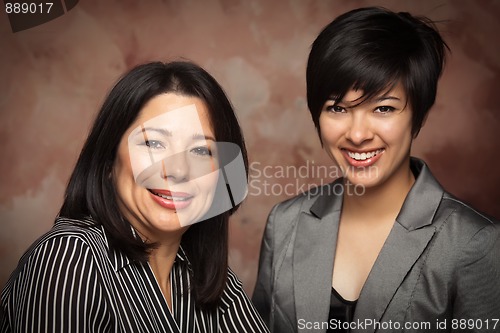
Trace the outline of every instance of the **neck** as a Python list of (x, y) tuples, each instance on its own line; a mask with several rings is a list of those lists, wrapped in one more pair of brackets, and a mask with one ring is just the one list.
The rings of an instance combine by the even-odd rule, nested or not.
[(165, 242), (159, 243), (159, 246), (157, 248), (153, 249), (149, 257), (149, 263), (158, 282), (161, 288), (166, 288), (169, 284), (169, 279), (171, 270), (177, 253), (180, 245), (180, 238), (177, 240), (173, 240), (169, 242)]
[[(399, 170), (382, 184), (376, 187), (366, 188), (362, 195), (356, 194), (348, 194), (354, 191), (344, 190), (342, 214), (347, 214), (353, 217), (360, 221), (381, 221), (394, 220), (400, 211), (405, 199), (415, 180), (410, 168), (408, 160)], [(343, 182), (345, 186), (354, 186), (347, 181)]]

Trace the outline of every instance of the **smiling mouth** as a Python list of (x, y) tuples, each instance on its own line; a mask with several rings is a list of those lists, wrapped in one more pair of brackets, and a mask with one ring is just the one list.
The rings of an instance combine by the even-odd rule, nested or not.
[(383, 149), (379, 149), (372, 151), (360, 153), (358, 152), (352, 152), (346, 149), (345, 150), (346, 152), (349, 157), (357, 161), (364, 161), (368, 159), (372, 158), (379, 154), (383, 151)]
[(175, 192), (173, 193), (169, 191), (164, 191), (162, 190), (161, 192), (157, 190), (148, 189), (149, 192), (156, 196), (160, 197), (164, 199), (169, 200), (176, 202), (185, 202), (190, 200), (194, 197), (193, 196), (186, 193)]

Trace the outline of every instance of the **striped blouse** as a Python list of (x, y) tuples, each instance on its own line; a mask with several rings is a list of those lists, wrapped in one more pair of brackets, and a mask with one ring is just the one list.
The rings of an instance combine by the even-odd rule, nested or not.
[[(178, 252), (171, 273), (172, 303), (172, 314), (168, 309), (166, 301), (148, 263), (131, 262), (125, 255), (110, 248), (104, 230), (101, 226), (92, 226), (92, 221), (76, 221), (59, 218), (52, 229), (38, 240), (22, 257), (17, 268), (11, 276), (1, 295), (0, 312), (0, 332), (161, 332), (269, 332), (242, 288), (242, 284), (230, 269), (228, 273), (227, 285), (218, 308), (208, 312), (196, 308), (189, 289), (189, 262), (181, 247)], [(75, 222), (88, 224), (88, 227), (76, 226)]]

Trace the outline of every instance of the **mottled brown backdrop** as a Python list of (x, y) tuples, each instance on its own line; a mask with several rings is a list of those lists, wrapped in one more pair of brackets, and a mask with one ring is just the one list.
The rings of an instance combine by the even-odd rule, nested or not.
[(325, 182), (336, 176), (323, 167), (331, 165), (321, 149), (305, 104), (305, 65), (310, 45), (323, 26), (340, 13), (360, 6), (379, 5), (398, 11), (408, 11), (442, 21), (439, 26), (453, 52), (440, 85), (436, 104), (414, 146), (414, 155), (424, 157), (446, 189), (490, 214), (500, 218), (499, 132), (500, 128), (499, 97), (500, 93), (500, 20), (500, 1), (370, 1), (280, 0), (145, 1), (119, 0), (111, 1), (81, 0), (79, 4), (65, 15), (41, 26), (13, 34), (3, 9), (0, 15), (0, 134), (1, 149), (0, 170), (0, 288), (4, 284), (22, 254), (33, 240), (50, 228), (61, 204), (63, 191), (92, 120), (109, 88), (122, 73), (136, 64), (151, 60), (190, 59), (205, 67), (221, 82), (235, 106), (245, 134), (252, 164), (250, 194), (243, 207), (232, 220), (230, 238), (230, 263), (250, 293), (254, 288), (260, 242), (267, 214), (274, 204), (306, 188), (307, 184)]

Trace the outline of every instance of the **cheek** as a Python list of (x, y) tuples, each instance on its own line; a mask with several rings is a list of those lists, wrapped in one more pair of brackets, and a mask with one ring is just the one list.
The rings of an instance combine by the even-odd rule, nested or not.
[(135, 183), (134, 177), (132, 169), (131, 162), (128, 150), (123, 150), (121, 146), (117, 153), (113, 167), (113, 179), (114, 185), (119, 194), (124, 190), (130, 186), (130, 183)]
[(342, 131), (341, 124), (338, 123), (328, 119), (324, 119), (320, 118), (320, 135), (324, 144), (327, 145), (335, 144), (340, 138), (342, 134)]
[(218, 170), (218, 164), (216, 158), (202, 158), (190, 155), (188, 159), (188, 163), (189, 175), (190, 179), (196, 179), (206, 177)]
[(379, 133), (383, 133), (384, 137), (386, 141), (401, 144), (412, 140), (412, 132), (411, 121), (400, 119), (400, 121), (388, 122), (383, 122), (379, 125), (379, 129), (380, 129)]
[(219, 172), (212, 172), (204, 176), (197, 179), (198, 183), (198, 186), (203, 194), (209, 196), (213, 196), (217, 187), (218, 176)]
[[(131, 149), (129, 157), (128, 155), (128, 157), (131, 168), (131, 172), (133, 173), (134, 179), (137, 179), (139, 175), (141, 175), (144, 171), (152, 166), (153, 166), (154, 162), (150, 156), (141, 151), (142, 152), (136, 151), (132, 151)], [(123, 164), (126, 161), (122, 161)]]

